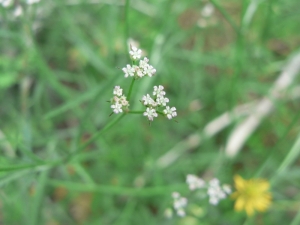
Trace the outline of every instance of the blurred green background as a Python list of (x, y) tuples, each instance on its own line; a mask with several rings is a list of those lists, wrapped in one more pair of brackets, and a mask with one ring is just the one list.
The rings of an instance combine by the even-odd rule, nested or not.
[[(251, 109), (237, 115), (229, 113), (229, 122), (223, 127), (217, 122), (217, 132), (208, 135), (204, 128), (212, 121), (242, 104), (258, 101), (269, 96), (274, 83), (288, 63), (300, 54), (300, 0), (210, 0), (150, 0), (43, 0), (34, 2), (14, 0), (7, 5), (2, 1), (0, 5), (0, 162), (0, 225), (39, 224), (53, 225), (74, 224), (169, 224), (202, 225), (277, 224), (300, 225), (300, 197), (299, 124), (300, 108), (297, 76), (284, 91), (284, 95), (272, 100), (274, 108), (246, 140), (234, 158), (227, 155), (226, 144), (235, 127), (252, 113)], [(195, 198), (191, 199), (198, 207), (198, 213), (190, 213), (184, 219), (174, 216), (169, 219), (164, 216), (165, 209), (172, 207), (171, 193), (176, 190), (187, 196), (191, 195), (184, 181), (187, 174), (195, 174), (206, 179), (217, 177), (223, 183), (233, 184), (233, 175), (239, 174), (246, 178), (261, 177), (270, 180), (272, 187), (273, 203), (268, 211), (249, 218), (245, 214), (233, 211), (234, 202), (230, 199), (223, 200), (217, 207)], [(128, 91), (131, 80), (125, 78), (121, 69), (130, 62), (128, 51), (129, 40), (140, 47), (157, 71), (155, 77), (137, 80), (133, 90), (131, 108), (142, 109), (139, 101), (143, 95), (152, 91), (152, 86), (160, 84), (165, 87), (171, 106), (175, 106), (178, 112), (177, 123), (161, 117), (156, 118), (150, 126), (145, 116), (128, 114), (107, 130), (106, 127), (120, 115), (111, 115), (110, 101), (115, 84)]]

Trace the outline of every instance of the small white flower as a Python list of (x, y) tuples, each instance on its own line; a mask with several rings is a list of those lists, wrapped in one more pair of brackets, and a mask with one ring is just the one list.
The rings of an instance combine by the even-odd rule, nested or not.
[(120, 103), (124, 106), (129, 106), (129, 103), (124, 95), (122, 95), (119, 100)]
[(142, 99), (144, 105), (153, 105), (151, 106), (155, 105), (155, 101), (151, 98), (149, 94), (145, 95), (147, 96), (144, 95)]
[(163, 110), (163, 113), (166, 114), (166, 115), (168, 119), (172, 119), (172, 118), (177, 116), (176, 109), (175, 107), (170, 108), (169, 106), (166, 106), (166, 109)]
[(173, 205), (174, 209), (175, 209), (177, 210), (182, 208), (186, 206), (187, 204), (187, 199), (183, 197), (178, 197), (180, 198), (175, 199)]
[(165, 91), (163, 91), (164, 89), (165, 88), (161, 85), (157, 86), (159, 87), (155, 86), (154, 87), (153, 95), (156, 96), (164, 96), (165, 95)]
[(129, 102), (126, 100), (122, 100), (121, 103), (123, 106), (129, 106)]
[(207, 3), (203, 8), (201, 11), (202, 16), (205, 17), (209, 17), (213, 14), (214, 10), (214, 6), (210, 3)]
[(172, 195), (173, 198), (176, 199), (180, 197), (180, 194), (177, 192), (173, 192)]
[(164, 216), (169, 219), (172, 218), (173, 214), (173, 212), (171, 208), (167, 208), (164, 212)]
[(184, 217), (186, 214), (184, 210), (182, 209), (180, 209), (176, 211), (177, 215), (181, 217)]
[(141, 57), (141, 53), (142, 53), (141, 49), (139, 49), (133, 46), (129, 52), (129, 53), (134, 60), (139, 59)]
[(143, 60), (140, 60), (139, 65), (139, 67), (143, 69), (144, 71), (145, 69), (146, 68), (147, 68), (149, 64), (148, 65), (149, 59), (146, 57), (145, 56)]
[(138, 77), (142, 78), (144, 75), (144, 74), (143, 70), (139, 67), (136, 66), (135, 72), (136, 71)]
[(122, 88), (121, 90), (120, 86), (115, 86), (113, 93), (113, 94), (118, 96), (122, 96)]
[(209, 181), (209, 185), (212, 187), (219, 187), (220, 186), (220, 182), (217, 178), (213, 178), (213, 179)]
[(205, 187), (205, 181), (202, 179), (197, 177), (197, 176), (190, 174), (188, 175), (187, 176), (186, 181), (189, 186), (189, 189), (192, 190), (199, 189)]
[(135, 68), (130, 66), (129, 63), (127, 66), (122, 69), (125, 74), (125, 78), (127, 78), (129, 76), (134, 76), (135, 70)]
[(181, 195), (177, 192), (173, 192), (172, 194), (173, 200), (174, 198), (173, 207), (176, 211), (177, 215), (182, 217), (186, 215), (184, 209), (184, 207), (186, 207), (188, 202), (186, 198), (179, 196)]
[(151, 108), (147, 108), (146, 110), (147, 111), (142, 114), (145, 116), (147, 116), (150, 121), (153, 121), (153, 118), (158, 116), (158, 115), (155, 110), (156, 109)]
[(182, 197), (179, 199), (180, 205), (182, 207), (186, 207), (187, 206), (187, 202), (188, 202), (186, 198)]
[(219, 202), (221, 200), (225, 198), (226, 198), (226, 194), (225, 190), (221, 188), (220, 183), (218, 179), (214, 178), (209, 182), (209, 186), (207, 190), (207, 193), (209, 197), (209, 200), (210, 204), (217, 205)]
[(111, 105), (111, 107), (113, 110), (113, 112), (117, 114), (123, 112), (122, 108), (122, 104), (116, 103), (113, 105)]
[(14, 17), (18, 17), (22, 15), (23, 14), (23, 10), (21, 6), (19, 4), (15, 9), (13, 13)]
[(169, 101), (169, 99), (162, 96), (161, 96), (157, 98), (156, 101), (158, 105), (166, 106), (166, 103), (170, 102)]
[(209, 203), (213, 205), (217, 205), (219, 203), (219, 199), (215, 197), (210, 197), (209, 202)]
[(152, 77), (155, 73), (156, 71), (157, 70), (152, 67), (154, 66), (149, 65), (145, 68), (144, 69), (144, 74), (150, 76), (148, 77)]
[(174, 200), (174, 208), (177, 209), (184, 207), (187, 205), (187, 199), (183, 197), (181, 197), (181, 196), (178, 192), (174, 192), (173, 191), (172, 196)]
[(118, 96), (114, 96), (113, 99), (113, 101), (111, 102), (115, 103), (119, 103), (120, 99)]

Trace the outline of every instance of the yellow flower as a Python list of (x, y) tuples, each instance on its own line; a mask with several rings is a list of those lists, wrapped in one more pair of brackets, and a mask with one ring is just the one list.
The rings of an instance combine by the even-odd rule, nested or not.
[(234, 180), (236, 191), (230, 196), (234, 199), (236, 199), (235, 206), (234, 206), (236, 211), (241, 211), (245, 210), (248, 216), (251, 216), (256, 211), (262, 212), (267, 210), (271, 203), (271, 194), (269, 191), (270, 185), (268, 181), (263, 179), (256, 179), (244, 180), (241, 176), (237, 175), (234, 178)]

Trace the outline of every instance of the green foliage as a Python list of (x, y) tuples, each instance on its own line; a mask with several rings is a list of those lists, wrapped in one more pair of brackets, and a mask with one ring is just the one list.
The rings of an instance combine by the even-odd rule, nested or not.
[[(0, 224), (48, 224), (186, 224), (288, 224), (295, 225), (300, 223), (299, 196), (300, 183), (299, 164), (299, 105), (297, 97), (276, 99), (273, 112), (261, 122), (234, 159), (227, 157), (223, 150), (234, 127), (245, 117), (234, 118), (229, 125), (214, 134), (206, 136), (203, 130), (210, 121), (242, 104), (258, 100), (269, 95), (269, 91), (285, 65), (299, 50), (300, 0), (209, 1), (214, 7), (213, 15), (205, 17), (200, 13), (207, 1), (138, 0), (116, 1), (54, 0), (28, 5), (21, 1), (15, 1), (7, 8), (0, 6), (0, 119)], [(223, 182), (233, 184), (233, 176), (238, 173), (247, 178), (258, 176), (270, 180), (272, 185), (273, 201), (271, 208), (266, 212), (249, 218), (243, 213), (238, 213), (233, 210), (234, 201), (227, 199), (216, 207), (194, 199), (199, 214), (192, 214), (185, 218), (174, 217), (170, 220), (164, 217), (164, 210), (172, 206), (171, 193), (176, 190), (188, 195), (189, 191), (184, 183), (186, 174), (195, 174), (208, 178), (216, 177)], [(135, 81), (131, 98), (134, 103), (129, 107), (141, 109), (139, 101), (144, 93), (150, 92), (153, 84), (162, 84), (178, 113), (178, 123), (157, 117), (150, 126), (145, 116), (130, 114), (124, 116), (112, 115), (109, 102), (114, 85), (120, 85), (128, 90), (131, 81), (124, 78), (121, 68), (130, 62), (127, 42), (129, 38), (137, 41), (157, 71), (156, 76)], [(161, 163), (164, 155), (171, 152), (179, 157), (167, 164)], [(20, 5), (24, 14), (14, 18), (14, 11)], [(297, 82), (286, 90), (287, 95), (297, 89)]]

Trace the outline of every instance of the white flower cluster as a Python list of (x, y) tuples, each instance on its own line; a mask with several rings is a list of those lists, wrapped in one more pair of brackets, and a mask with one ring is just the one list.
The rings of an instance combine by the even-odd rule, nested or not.
[[(174, 107), (167, 106), (169, 99), (165, 97), (166, 93), (163, 86), (159, 85), (154, 87), (152, 98), (149, 94), (143, 95), (141, 102), (146, 108), (144, 112), (138, 112), (149, 118), (149, 121), (153, 121), (155, 117), (158, 117), (158, 114), (165, 115), (169, 120), (177, 116), (176, 108)], [(141, 60), (142, 50), (135, 47), (131, 46), (129, 52), (130, 56), (133, 61), (133, 65), (127, 65), (122, 69), (125, 75), (125, 78), (129, 77), (133, 77), (133, 79), (137, 79), (146, 76), (152, 77), (156, 71), (153, 66), (149, 64), (149, 59), (145, 57)], [(129, 104), (124, 95), (122, 95), (122, 89), (117, 85), (114, 90), (114, 96), (111, 101), (111, 107), (115, 114), (122, 113), (125, 108), (129, 114), (130, 112), (128, 109)], [(129, 100), (131, 94), (132, 86), (130, 88), (128, 98)]]
[[(134, 77), (137, 79), (146, 76), (152, 77), (156, 72), (156, 70), (152, 65), (148, 64), (149, 60), (147, 57), (144, 57), (144, 59), (139, 61), (139, 65), (132, 65), (132, 66), (128, 64), (122, 69), (124, 73), (125, 78), (130, 77)], [(136, 48), (137, 47), (131, 47), (131, 51), (129, 52), (132, 59), (135, 61), (141, 58), (141, 50)]]
[(173, 119), (172, 118), (177, 116), (176, 109), (175, 107), (170, 107), (165, 105), (169, 102), (169, 99), (165, 97), (166, 92), (164, 91), (164, 87), (161, 85), (157, 86), (154, 86), (153, 95), (153, 99), (149, 94), (142, 96), (142, 101), (143, 105), (147, 107), (146, 110), (143, 115), (148, 117), (149, 121), (153, 121), (154, 117), (158, 117), (157, 111), (159, 107), (165, 106), (167, 107), (163, 110), (163, 114), (169, 119)]
[(217, 205), (219, 202), (221, 200), (227, 197), (227, 195), (231, 193), (231, 190), (229, 186), (227, 185), (220, 186), (220, 183), (218, 179), (214, 178), (209, 183), (208, 190), (207, 188), (207, 193), (209, 197), (209, 203), (213, 205)]
[[(186, 181), (191, 191), (197, 191), (198, 189), (197, 196), (202, 196), (202, 198), (204, 198), (208, 197), (209, 199), (209, 203), (213, 205), (217, 205), (218, 204), (220, 200), (224, 199), (231, 193), (231, 189), (230, 186), (225, 184), (221, 186), (220, 181), (216, 178), (211, 179), (209, 182), (206, 182), (202, 179), (196, 176), (197, 175), (188, 174), (186, 178)], [(180, 195), (178, 192), (173, 192), (172, 195), (174, 201), (173, 203), (173, 207), (175, 210), (178, 216), (182, 217), (186, 215), (184, 208), (188, 207), (187, 206), (188, 200)]]
[(187, 205), (187, 199), (183, 197), (182, 198), (178, 192), (173, 192), (172, 195), (174, 201), (173, 204), (174, 209), (175, 209), (178, 216), (183, 217), (187, 214), (186, 213), (184, 209)]
[(189, 189), (192, 191), (198, 189), (202, 189), (207, 188), (207, 194), (209, 198), (209, 203), (213, 205), (217, 205), (219, 202), (221, 200), (227, 197), (227, 195), (231, 193), (231, 190), (229, 185), (226, 185), (220, 186), (220, 181), (216, 178), (214, 178), (207, 183), (202, 179), (197, 177), (197, 176), (189, 174), (190, 175), (187, 175), (186, 181), (189, 186)]
[(129, 103), (127, 100), (125, 94), (124, 96), (122, 92), (123, 90), (119, 87), (121, 86), (115, 86), (114, 90), (113, 91), (114, 96), (111, 100), (111, 107), (113, 110), (113, 112), (117, 114), (123, 112), (123, 109), (128, 109)]
[(152, 65), (148, 64), (149, 60), (147, 57), (144, 57), (144, 59), (139, 61), (139, 65), (134, 65), (132, 66), (128, 64), (122, 69), (124, 73), (125, 78), (130, 77), (141, 78), (145, 76), (147, 76), (152, 77), (156, 72), (156, 70)]

